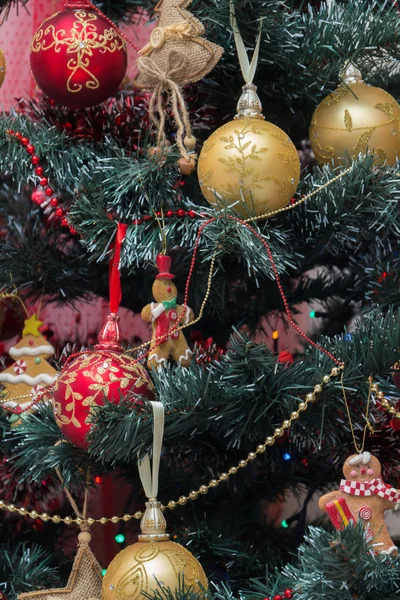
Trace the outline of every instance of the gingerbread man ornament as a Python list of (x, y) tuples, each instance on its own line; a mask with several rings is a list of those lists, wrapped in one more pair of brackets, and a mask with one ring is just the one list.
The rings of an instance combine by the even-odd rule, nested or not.
[(390, 536), (384, 521), (384, 511), (394, 509), (400, 501), (400, 491), (385, 485), (381, 478), (381, 465), (378, 459), (366, 451), (358, 454), (351, 456), (344, 462), (343, 471), (345, 478), (341, 481), (340, 489), (322, 496), (319, 501), (319, 508), (327, 513), (336, 529), (341, 530), (351, 523), (360, 521), (364, 522), (366, 539), (372, 542), (371, 547), (376, 553), (389, 554), (397, 554), (398, 549), (394, 544)]
[(193, 311), (189, 308), (177, 304), (177, 287), (172, 281), (174, 275), (170, 273), (171, 260), (169, 256), (161, 254), (157, 256), (156, 262), (159, 272), (156, 277), (152, 287), (153, 298), (157, 301), (144, 307), (141, 313), (142, 318), (145, 322), (152, 323), (152, 341), (147, 365), (150, 369), (166, 365), (169, 357), (182, 367), (188, 367), (191, 363), (192, 355), (182, 331), (173, 331), (168, 334), (175, 327), (194, 321)]

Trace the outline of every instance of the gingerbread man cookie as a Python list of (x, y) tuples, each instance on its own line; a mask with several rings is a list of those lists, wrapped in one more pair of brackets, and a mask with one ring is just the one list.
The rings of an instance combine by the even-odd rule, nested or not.
[(385, 485), (381, 478), (381, 465), (378, 459), (367, 452), (350, 456), (344, 463), (343, 470), (345, 478), (341, 481), (340, 489), (322, 496), (319, 501), (320, 509), (327, 512), (335, 528), (339, 530), (344, 529), (347, 525), (360, 521), (364, 522), (366, 539), (371, 542), (372, 549), (376, 552), (390, 555), (398, 552), (398, 548), (394, 545), (384, 521), (384, 511), (395, 508), (400, 499), (400, 491)]
[[(171, 267), (171, 259), (168, 255), (157, 255), (156, 263), (159, 271), (152, 286), (153, 297), (157, 301), (144, 307), (141, 313), (142, 318), (145, 322), (152, 323), (152, 341), (147, 365), (151, 369), (166, 364), (170, 356), (179, 366), (188, 367), (191, 363), (192, 355), (182, 331), (173, 331), (168, 334), (174, 327), (189, 323), (194, 320), (193, 311), (189, 308), (177, 304), (177, 287), (171, 280), (175, 277), (169, 272)], [(160, 338), (166, 340), (160, 342)]]

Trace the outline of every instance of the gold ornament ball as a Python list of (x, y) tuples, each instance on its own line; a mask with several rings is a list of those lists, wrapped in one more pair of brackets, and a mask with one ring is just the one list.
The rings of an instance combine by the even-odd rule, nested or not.
[(234, 204), (233, 209), (244, 217), (259, 216), (286, 206), (296, 191), (300, 176), (300, 162), (295, 146), (287, 135), (275, 125), (260, 118), (243, 116), (227, 123), (214, 132), (204, 144), (198, 162), (198, 175), (202, 193), (210, 204), (220, 208)]
[(206, 589), (209, 585), (202, 567), (195, 557), (186, 549), (179, 544), (169, 541), (152, 542), (138, 542), (128, 547), (119, 553), (110, 564), (104, 577), (101, 600), (146, 600), (141, 592), (151, 593), (160, 588), (158, 583), (174, 591), (179, 586), (179, 579), (184, 574), (185, 585), (193, 587), (196, 592), (201, 591), (201, 586)]
[(6, 75), (6, 64), (5, 55), (2, 49), (0, 47), (0, 87), (2, 86)]
[(321, 164), (333, 162), (336, 167), (349, 161), (347, 155), (355, 158), (358, 154), (367, 152), (367, 148), (383, 161), (385, 160), (391, 165), (395, 165), (399, 149), (399, 129), (400, 107), (396, 100), (383, 89), (368, 85), (361, 81), (341, 85), (321, 102), (314, 113), (309, 132), (311, 145), (317, 160)]

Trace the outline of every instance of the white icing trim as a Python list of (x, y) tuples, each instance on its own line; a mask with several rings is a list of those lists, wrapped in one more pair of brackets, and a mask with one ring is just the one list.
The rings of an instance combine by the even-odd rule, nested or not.
[(41, 354), (52, 355), (54, 354), (55, 350), (51, 345), (44, 345), (36, 347), (25, 347), (21, 348), (11, 347), (9, 353), (12, 358), (18, 358), (22, 356), (33, 356), (31, 357), (37, 356)]
[(12, 375), (8, 373), (0, 373), (0, 382), (5, 382), (14, 384), (21, 383), (25, 383), (28, 385), (34, 386), (40, 383), (45, 383), (49, 385), (53, 384), (56, 380), (58, 376), (51, 376), (47, 374), (40, 374), (33, 378), (28, 375), (24, 374), (18, 375)]
[(165, 358), (158, 359), (158, 354), (154, 353), (150, 355), (149, 356), (148, 361), (149, 361), (154, 358), (159, 365), (164, 362), (167, 364), (167, 359)]
[[(7, 402), (1, 404), (2, 408), (4, 405), (4, 407), (13, 409), (19, 406), (22, 410), (24, 410), (30, 406), (34, 400), (34, 398), (31, 398), (33, 399), (23, 404), (19, 404), (16, 402), (11, 400)], [(42, 403), (46, 405), (50, 405), (51, 404), (51, 400), (42, 401)], [(38, 403), (32, 405), (32, 410), (38, 410)]]
[(178, 360), (179, 367), (180, 365), (181, 367), (181, 361), (184, 360), (188, 360), (193, 354), (193, 353), (188, 347), (184, 355), (181, 355)]
[(190, 310), (192, 310), (188, 307), (186, 307), (185, 322), (185, 324), (188, 324), (189, 322), (190, 314)]
[(155, 320), (162, 314), (166, 311), (166, 310), (165, 306), (161, 303), (160, 303), (156, 306), (153, 309), (153, 304), (152, 302), (151, 312), (153, 319), (154, 320)]

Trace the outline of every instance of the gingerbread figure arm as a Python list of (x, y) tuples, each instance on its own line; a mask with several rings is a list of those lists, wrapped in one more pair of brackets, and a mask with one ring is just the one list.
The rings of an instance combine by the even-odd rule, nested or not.
[(151, 323), (152, 321), (152, 314), (151, 312), (152, 306), (150, 303), (143, 308), (141, 312), (141, 316), (144, 322)]
[(325, 511), (326, 509), (326, 505), (331, 502), (338, 499), (343, 496), (343, 492), (339, 491), (341, 490), (338, 490), (331, 492), (324, 495), (320, 498), (318, 503), (319, 505), (320, 510)]

